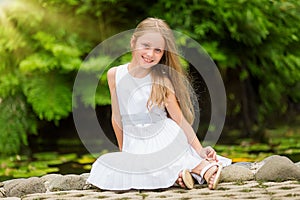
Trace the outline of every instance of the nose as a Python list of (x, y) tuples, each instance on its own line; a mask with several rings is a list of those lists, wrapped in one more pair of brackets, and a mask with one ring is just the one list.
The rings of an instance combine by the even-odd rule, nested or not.
[(152, 57), (153, 57), (154, 53), (154, 49), (152, 48), (151, 48), (147, 50), (147, 56)]

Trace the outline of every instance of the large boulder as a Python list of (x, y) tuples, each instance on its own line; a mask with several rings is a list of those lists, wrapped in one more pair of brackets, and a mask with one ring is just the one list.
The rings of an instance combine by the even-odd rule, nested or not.
[(27, 194), (39, 193), (43, 193), (46, 192), (46, 189), (41, 179), (36, 177), (31, 177), (33, 178), (23, 179), (16, 179), (4, 182), (4, 186), (3, 186), (5, 193), (6, 196), (9, 197), (21, 197)]
[(53, 191), (53, 182), (55, 182), (55, 180), (58, 180), (63, 178), (63, 175), (59, 174), (48, 174), (42, 177), (41, 178), (42, 182), (43, 182), (46, 189), (46, 192), (50, 192)]
[(239, 165), (234, 164), (229, 166), (228, 166), (223, 169), (221, 175), (220, 182), (228, 182), (245, 181), (252, 180), (254, 179), (254, 175), (249, 168)]
[(20, 179), (14, 179), (6, 181), (0, 184), (0, 197), (21, 197), (28, 194), (50, 192), (57, 191), (80, 190), (84, 189), (87, 185), (86, 181), (89, 174), (75, 175), (66, 175), (54, 174), (50, 174), (44, 176), (40, 178), (36, 177), (25, 179), (24, 178)]
[(86, 179), (84, 176), (76, 175), (67, 175), (61, 176), (63, 175), (58, 175), (56, 176), (51, 176), (53, 177), (48, 176), (46, 181), (46, 178), (44, 178), (45, 182), (45, 186), (47, 189), (47, 191), (59, 191), (78, 190), (82, 190), (86, 184)]
[(6, 194), (4, 187), (3, 189), (4, 184), (0, 182), (0, 198), (4, 198), (6, 196), (5, 192)]
[(300, 180), (300, 168), (295, 165), (291, 160), (286, 157), (282, 156), (275, 155), (267, 158), (262, 161), (265, 164), (261, 167), (260, 167), (255, 176), (256, 180), (269, 181), (276, 181), (295, 180)]

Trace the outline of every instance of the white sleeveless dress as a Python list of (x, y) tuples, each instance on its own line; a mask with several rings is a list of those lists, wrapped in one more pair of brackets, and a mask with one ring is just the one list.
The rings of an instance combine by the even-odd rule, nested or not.
[[(122, 152), (112, 152), (101, 156), (94, 162), (87, 182), (88, 182), (102, 189), (113, 190), (144, 189), (151, 189), (166, 188), (172, 186), (177, 179), (180, 172), (184, 169), (192, 169), (198, 165), (202, 159), (188, 143), (185, 135), (183, 131), (172, 119), (168, 118), (165, 108), (154, 107), (149, 111), (147, 108), (147, 104), (151, 91), (152, 84), (151, 79), (151, 75), (149, 74), (143, 78), (135, 78), (128, 73), (128, 64), (117, 67), (116, 75), (115, 79), (116, 83), (116, 91), (122, 120), (123, 130), (123, 143)], [(218, 155), (218, 159), (226, 166), (231, 164), (231, 160)], [(205, 181), (200, 178), (200, 184)]]

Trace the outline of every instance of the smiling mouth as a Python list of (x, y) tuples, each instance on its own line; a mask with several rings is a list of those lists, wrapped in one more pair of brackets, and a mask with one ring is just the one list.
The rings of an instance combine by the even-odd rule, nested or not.
[(143, 56), (142, 55), (143, 60), (148, 63), (151, 63), (155, 60), (147, 58)]

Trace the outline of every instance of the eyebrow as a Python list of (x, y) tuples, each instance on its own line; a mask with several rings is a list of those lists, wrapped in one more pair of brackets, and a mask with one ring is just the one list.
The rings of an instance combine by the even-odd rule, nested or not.
[[(142, 45), (152, 46), (151, 43), (152, 42), (141, 42)], [(153, 47), (154, 49), (158, 49), (162, 50), (165, 48), (161, 47)]]

